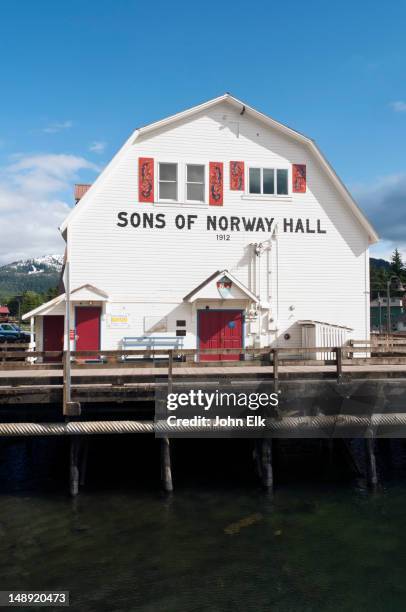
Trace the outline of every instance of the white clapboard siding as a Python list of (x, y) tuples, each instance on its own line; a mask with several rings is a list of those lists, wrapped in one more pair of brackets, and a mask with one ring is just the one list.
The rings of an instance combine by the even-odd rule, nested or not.
[[(278, 227), (277, 235), (272, 241), (271, 250), (260, 257), (261, 277), (261, 300), (271, 304), (270, 319), (274, 320), (282, 345), (284, 330), (290, 334), (290, 344), (301, 344), (301, 329), (294, 323), (305, 318), (353, 328), (352, 337), (365, 338), (369, 336), (369, 282), (368, 235), (309, 148), (277, 130), (264, 125), (246, 114), (242, 116), (226, 102), (188, 118), (141, 136), (128, 147), (93, 197), (90, 190), (87, 202), (68, 224), (68, 247), (72, 289), (88, 283), (107, 293), (109, 302), (106, 308), (124, 305), (131, 310), (132, 330), (128, 335), (143, 335), (145, 314), (169, 318), (169, 332), (174, 333), (173, 321), (177, 318), (188, 319), (188, 343), (195, 343), (194, 310), (182, 303), (182, 298), (217, 270), (226, 269), (248, 287), (252, 289), (252, 243), (270, 239), (269, 232), (230, 232), (230, 242), (217, 241), (215, 231), (206, 231), (206, 216), (273, 217)], [(210, 161), (222, 161), (224, 165), (224, 205), (220, 207), (209, 206), (148, 204), (138, 202), (138, 157), (180, 163), (180, 201), (183, 202), (183, 163), (201, 163), (207, 166)], [(294, 162), (307, 165), (307, 193), (293, 194), (287, 200), (243, 198), (241, 192), (229, 190), (229, 160), (244, 160), (245, 166), (290, 167)], [(165, 229), (120, 228), (116, 225), (119, 211), (165, 214), (167, 224)], [(309, 219), (313, 228), (319, 220), (326, 234), (282, 233), (282, 225), (284, 217)], [(173, 219), (180, 213), (199, 215), (192, 230), (176, 230)], [(107, 329), (101, 329), (106, 348), (116, 347), (125, 333), (122, 329)], [(263, 344), (276, 339), (271, 333), (272, 323), (263, 322)]]

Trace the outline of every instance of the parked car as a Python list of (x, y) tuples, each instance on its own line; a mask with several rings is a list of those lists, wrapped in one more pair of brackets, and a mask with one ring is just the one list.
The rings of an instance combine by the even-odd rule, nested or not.
[(27, 332), (22, 329), (17, 325), (13, 323), (10, 323), (15, 330), (20, 334), (20, 340), (25, 343), (29, 343), (31, 341), (31, 337), (30, 333)]
[(22, 330), (16, 325), (9, 323), (0, 323), (0, 343), (8, 342), (12, 343), (28, 343), (30, 340), (30, 335)]

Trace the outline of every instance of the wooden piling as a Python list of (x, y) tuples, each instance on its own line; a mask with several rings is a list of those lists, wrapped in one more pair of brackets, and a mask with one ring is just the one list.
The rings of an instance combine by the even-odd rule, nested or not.
[(172, 472), (171, 467), (170, 446), (169, 439), (165, 437), (161, 439), (161, 475), (163, 487), (166, 492), (173, 492)]
[[(173, 492), (173, 487), (170, 452), (170, 443), (168, 437), (161, 438), (161, 476), (163, 487), (166, 492)], [(173, 349), (169, 350), (168, 370), (167, 391), (168, 395), (172, 393), (173, 385)]]
[(367, 472), (367, 477), (368, 483), (371, 487), (375, 488), (378, 484), (378, 477), (376, 464), (375, 447), (375, 441), (373, 437), (366, 437), (365, 440), (365, 449)]
[(273, 489), (273, 477), (272, 454), (272, 438), (264, 438), (261, 442), (261, 471), (262, 483), (265, 488), (269, 489)]
[(70, 443), (70, 495), (74, 496), (78, 495), (79, 489), (79, 455), (80, 439), (76, 436), (72, 436)]

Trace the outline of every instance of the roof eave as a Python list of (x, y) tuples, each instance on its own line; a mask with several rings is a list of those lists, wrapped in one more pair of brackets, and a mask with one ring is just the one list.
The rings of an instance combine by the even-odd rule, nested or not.
[(314, 153), (324, 168), (328, 173), (348, 204), (353, 213), (367, 234), (369, 244), (375, 244), (379, 239), (378, 234), (334, 170), (313, 139), (275, 120), (228, 93), (226, 93), (201, 104), (187, 109), (158, 121), (139, 128), (134, 131), (123, 146), (70, 213), (59, 228), (66, 240), (66, 230), (69, 223), (103, 184), (105, 178), (115, 166), (124, 151), (136, 141), (138, 137), (175, 122), (189, 117), (222, 102), (226, 101), (236, 107), (244, 108), (246, 112), (268, 126), (275, 128), (296, 140), (308, 146)]
[(52, 306), (56, 306), (57, 305), (65, 299), (65, 293), (63, 293), (49, 301), (42, 304), (36, 308), (26, 313), (22, 316), (22, 319), (25, 320), (30, 318), (39, 314), (43, 311)]

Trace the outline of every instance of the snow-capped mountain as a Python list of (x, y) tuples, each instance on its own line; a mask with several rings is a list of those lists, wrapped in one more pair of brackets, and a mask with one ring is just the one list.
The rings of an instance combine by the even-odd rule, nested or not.
[(58, 285), (63, 263), (63, 255), (58, 255), (52, 254), (11, 262), (11, 263), (0, 267), (0, 302), (6, 298), (23, 293), (25, 291), (34, 291), (40, 293), (44, 292)]
[(0, 267), (0, 271), (14, 271), (22, 273), (22, 272), (30, 274), (46, 273), (52, 271), (60, 272), (63, 264), (63, 255), (54, 255), (45, 255), (38, 257), (13, 262), (4, 266)]

